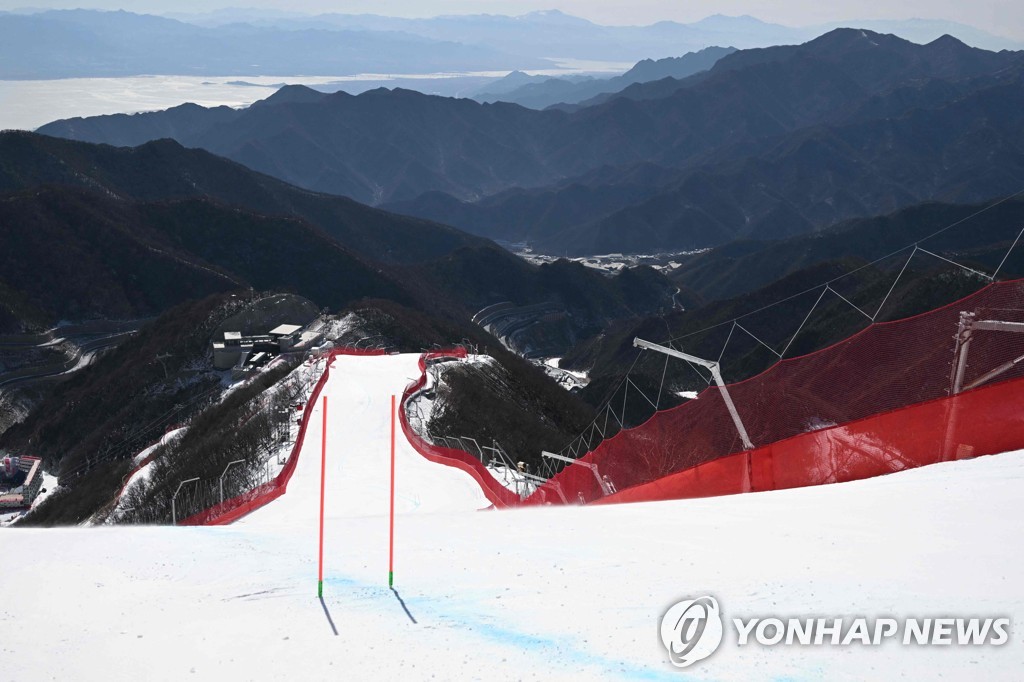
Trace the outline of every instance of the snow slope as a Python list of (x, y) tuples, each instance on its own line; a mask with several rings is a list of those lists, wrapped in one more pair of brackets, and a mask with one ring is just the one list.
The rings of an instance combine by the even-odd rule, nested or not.
[(480, 512), (482, 494), (465, 488), (459, 471), (419, 461), (405, 444), (400, 450), (395, 592), (388, 591), (386, 519), (387, 401), (416, 375), (414, 356), (340, 359), (326, 391), (330, 409), (326, 585), (323, 605), (316, 596), (315, 523), (319, 492), (319, 420), (315, 418), (288, 494), (234, 526), (203, 528), (116, 528), (3, 531), (3, 572), (8, 589), (0, 600), (2, 676), (11, 679), (274, 679), (537, 679), (681, 679), (658, 642), (658, 619), (679, 599), (709, 594), (719, 598), (726, 616), (1010, 616), (1012, 642), (999, 648), (911, 647), (738, 648), (731, 630), (717, 654), (685, 671), (686, 678), (716, 680), (1017, 679), (1024, 662), (1024, 587), (1019, 522), (1024, 512), (1024, 458), (1018, 453), (947, 463), (855, 483), (729, 497), (601, 507), (556, 507)]
[[(324, 396), (328, 404), (327, 458), (325, 508), (331, 518), (387, 515), (390, 474), (390, 403), (392, 394), (400, 401), (403, 387), (419, 377), (418, 355), (407, 354), (376, 357), (338, 356), (332, 364), (331, 376), (313, 410), (300, 457), (285, 496), (245, 518), (240, 523), (253, 528), (273, 528), (282, 526), (317, 530), (321, 473), (322, 409)], [(474, 511), (491, 505), (476, 482), (469, 474), (460, 470), (431, 463), (418, 454), (402, 435), (400, 424), (396, 423), (396, 514), (429, 513), (443, 511)]]

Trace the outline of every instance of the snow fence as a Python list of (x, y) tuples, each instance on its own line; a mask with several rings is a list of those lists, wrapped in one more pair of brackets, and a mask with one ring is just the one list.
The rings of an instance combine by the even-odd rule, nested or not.
[[(859, 333), (818, 352), (780, 362), (759, 375), (727, 387), (755, 448), (746, 452), (717, 385), (708, 387), (694, 400), (656, 414), (639, 427), (622, 430), (579, 459), (613, 482), (618, 491), (606, 497), (592, 468), (571, 464), (527, 499), (526, 504), (560, 503), (555, 486), (572, 502), (627, 502), (697, 497), (797, 487), (861, 479), (938, 462), (1024, 448), (1024, 333), (978, 329), (973, 331), (962, 384), (965, 388), (978, 381), (979, 387), (951, 396), (962, 312), (973, 313), (975, 321), (996, 320), (1024, 325), (1024, 280), (994, 284), (945, 307), (899, 321), (873, 324)], [(985, 375), (1001, 366), (1007, 370), (989, 383)]]

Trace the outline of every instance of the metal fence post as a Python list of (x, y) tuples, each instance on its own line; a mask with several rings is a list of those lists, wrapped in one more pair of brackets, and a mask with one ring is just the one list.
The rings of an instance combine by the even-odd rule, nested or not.
[(228, 463), (221, 475), (218, 482), (219, 484), (219, 497), (220, 505), (223, 505), (224, 500), (223, 485), (223, 480), (231, 466), (235, 464), (244, 463), (245, 460), (235, 460)]
[(172, 497), (172, 525), (177, 525), (176, 504), (176, 498), (180, 491), (183, 486), (188, 483), (194, 482), (199, 480), (198, 476), (180, 482), (177, 489)]

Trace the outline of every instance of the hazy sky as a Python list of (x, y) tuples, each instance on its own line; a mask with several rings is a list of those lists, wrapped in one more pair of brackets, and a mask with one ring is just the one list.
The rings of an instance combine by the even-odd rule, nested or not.
[(1024, 37), (1024, 3), (1019, 0), (887, 0), (729, 0), (375, 0), (239, 0), (235, 2), (211, 2), (207, 0), (39, 0), (0, 0), (0, 9), (8, 10), (26, 6), (56, 8), (90, 7), (104, 9), (127, 9), (142, 13), (203, 12), (212, 8), (236, 6), (283, 9), (308, 12), (372, 13), (396, 16), (429, 16), (448, 13), (474, 13), (519, 14), (535, 10), (556, 8), (565, 12), (606, 24), (646, 24), (661, 20), (693, 21), (715, 13), (735, 15), (749, 14), (764, 20), (796, 26), (852, 19), (901, 19), (918, 17), (954, 20), (1014, 38)]

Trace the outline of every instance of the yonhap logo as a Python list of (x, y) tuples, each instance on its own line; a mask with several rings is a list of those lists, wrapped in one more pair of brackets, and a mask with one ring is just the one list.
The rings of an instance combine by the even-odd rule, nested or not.
[[(1011, 619), (1007, 617), (975, 616), (954, 617), (918, 617), (896, 618), (888, 616), (872, 618), (862, 616), (734, 617), (731, 622), (735, 637), (735, 645), (739, 647), (757, 646), (766, 648), (799, 646), (832, 647), (868, 646), (877, 647), (890, 642), (902, 646), (964, 647), (969, 646), (1003, 646), (1010, 642)], [(718, 601), (709, 595), (677, 602), (666, 611), (660, 622), (660, 638), (673, 666), (685, 668), (709, 657), (721, 646), (726, 628)]]
[(709, 595), (694, 599), (681, 601), (670, 607), (661, 620), (660, 630), (661, 640), (668, 652), (671, 663), (676, 667), (685, 668), (708, 657), (715, 652), (720, 645), (723, 637), (723, 624), (717, 600)]

